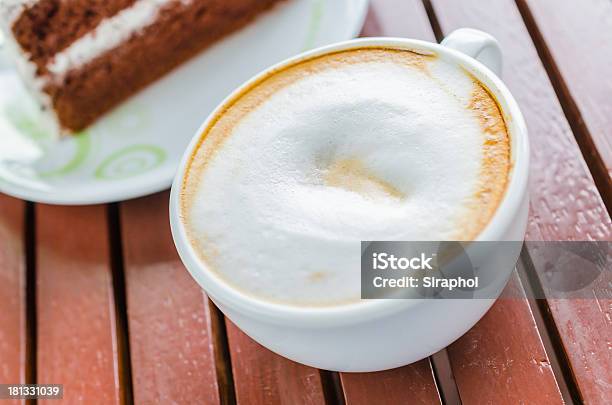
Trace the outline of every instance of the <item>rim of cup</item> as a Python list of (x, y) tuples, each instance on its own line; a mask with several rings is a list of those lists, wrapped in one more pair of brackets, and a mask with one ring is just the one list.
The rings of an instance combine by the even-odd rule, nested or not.
[(529, 146), (527, 128), (518, 104), (502, 80), (483, 64), (469, 56), (458, 51), (440, 44), (413, 39), (386, 37), (374, 37), (353, 39), (314, 49), (287, 59), (266, 69), (237, 88), (217, 106), (196, 132), (181, 160), (171, 191), (170, 202), (170, 221), (173, 238), (182, 261), (193, 277), (215, 303), (245, 314), (271, 322), (301, 326), (322, 326), (354, 323), (424, 304), (429, 299), (403, 299), (361, 300), (354, 303), (325, 306), (298, 306), (267, 301), (249, 295), (234, 287), (213, 271), (209, 270), (199, 258), (188, 239), (182, 219), (180, 198), (186, 169), (206, 129), (214, 118), (220, 114), (226, 104), (245, 89), (280, 69), (324, 54), (345, 50), (381, 46), (434, 54), (451, 60), (468, 71), (492, 93), (500, 107), (509, 132), (511, 147), (511, 166), (508, 183), (504, 195), (491, 219), (475, 240), (489, 241), (504, 240), (504, 233), (512, 226), (527, 191), (529, 162)]

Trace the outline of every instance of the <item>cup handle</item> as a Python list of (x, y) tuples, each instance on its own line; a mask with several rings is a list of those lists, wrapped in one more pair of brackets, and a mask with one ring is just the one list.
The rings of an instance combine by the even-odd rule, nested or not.
[(502, 56), (501, 49), (497, 40), (491, 35), (482, 31), (470, 28), (460, 28), (450, 33), (441, 43), (443, 45), (461, 52), (477, 60), (486, 66), (497, 75), (501, 77), (502, 69)]

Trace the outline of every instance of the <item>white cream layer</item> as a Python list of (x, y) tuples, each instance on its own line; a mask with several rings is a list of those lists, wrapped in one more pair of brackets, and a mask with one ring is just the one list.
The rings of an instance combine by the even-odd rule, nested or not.
[(56, 54), (46, 67), (55, 77), (61, 77), (71, 70), (82, 66), (102, 54), (115, 48), (131, 37), (156, 21), (159, 11), (170, 3), (178, 3), (189, 4), (193, 0), (138, 0), (133, 6), (122, 11), (110, 18), (104, 20), (93, 30), (74, 42), (67, 48)]
[[(30, 83), (37, 91), (42, 92), (42, 88), (47, 81), (60, 79), (69, 71), (80, 67), (106, 52), (115, 48), (128, 39), (156, 21), (160, 10), (171, 3), (189, 4), (194, 0), (139, 0), (131, 7), (125, 9), (110, 18), (105, 19), (94, 29), (82, 37), (78, 39), (65, 49), (59, 52), (48, 62), (47, 67), (50, 75), (33, 80), (32, 76), (29, 72), (36, 71), (36, 67), (29, 59), (29, 55), (22, 52), (16, 52), (18, 67), (23, 74), (24, 79)], [(0, 24), (7, 38), (12, 38), (10, 28), (23, 9), (36, 3), (36, 0), (2, 0), (0, 7)]]
[(329, 305), (357, 300), (360, 293), (360, 240), (446, 240), (460, 233), (460, 220), (478, 187), (483, 151), (484, 134), (478, 119), (467, 109), (474, 86), (473, 80), (457, 66), (438, 59), (429, 66), (431, 77), (416, 67), (381, 61), (338, 66), (317, 74), (304, 76), (276, 93), (238, 123), (219, 147), (214, 132), (204, 141), (199, 154), (218, 147), (205, 166), (196, 190), (185, 190), (195, 198), (186, 219), (195, 246), (211, 269), (236, 288), (265, 300), (298, 305)]

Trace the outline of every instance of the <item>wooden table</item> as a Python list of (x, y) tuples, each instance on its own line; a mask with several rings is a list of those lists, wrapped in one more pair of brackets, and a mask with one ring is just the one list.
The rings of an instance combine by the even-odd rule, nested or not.
[[(66, 207), (27, 203), (0, 194), (0, 383), (64, 383), (67, 403), (194, 403), (284, 404), (479, 403), (612, 403), (612, 302), (593, 290), (594, 299), (499, 300), (475, 327), (448, 348), (427, 359), (396, 370), (366, 374), (339, 374), (298, 365), (260, 347), (224, 318), (185, 271), (175, 251), (168, 229), (167, 192), (140, 199), (106, 206)], [(486, 30), (498, 38), (505, 52), (504, 79), (521, 105), (531, 132), (532, 154), (530, 218), (527, 237), (531, 240), (612, 240), (610, 213), (612, 202), (612, 3), (608, 0), (429, 0), (373, 0), (363, 34), (409, 37), (438, 40), (455, 28), (468, 26)], [(507, 288), (520, 297), (538, 286), (539, 265), (526, 248)]]

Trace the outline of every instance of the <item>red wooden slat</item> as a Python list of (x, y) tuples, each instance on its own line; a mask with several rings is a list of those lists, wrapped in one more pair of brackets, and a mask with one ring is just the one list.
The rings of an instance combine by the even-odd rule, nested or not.
[(387, 36), (411, 38), (427, 40), (434, 40), (434, 35), (428, 17), (421, 1), (415, 0), (370, 0), (368, 14), (362, 30), (361, 36), (371, 37), (372, 36)]
[(341, 373), (341, 380), (347, 404), (357, 405), (361, 404), (365, 405), (374, 403), (383, 404), (430, 404), (441, 403), (440, 397), (437, 390), (430, 362), (427, 358), (411, 365), (398, 369), (372, 373)]
[(232, 363), (232, 367), (237, 401), (238, 405), (279, 404), (325, 404), (321, 377), (318, 370), (288, 360), (266, 349), (251, 339), (240, 330), (230, 321), (226, 319), (227, 331)]
[(549, 309), (559, 330), (566, 353), (571, 363), (573, 376), (579, 388), (581, 397), (585, 403), (600, 404), (609, 404), (612, 397), (612, 356), (610, 352), (612, 344), (612, 300), (594, 299), (548, 299)]
[[(557, 76), (562, 76), (561, 89), (566, 97), (570, 96), (574, 102), (570, 106), (574, 114), (582, 119), (592, 139), (593, 147), (589, 152), (596, 155), (602, 169), (607, 173), (607, 187), (612, 187), (611, 179), (612, 175), (612, 79), (609, 74), (612, 63), (612, 4), (609, 0), (583, 0), (579, 2), (551, 0), (520, 0), (519, 5), (527, 4), (530, 14), (534, 18), (538, 31), (544, 38), (548, 51), (553, 58)], [(612, 197), (612, 191), (608, 190), (608, 198)]]
[[(544, 68), (514, 2), (510, 0), (483, 2), (479, 0), (466, 0), (459, 3), (451, 0), (434, 0), (433, 4), (442, 29), (446, 33), (463, 26), (470, 26), (488, 31), (497, 37), (504, 51), (504, 79), (521, 106), (529, 128), (532, 151), (532, 169), (530, 174), (531, 210), (527, 238), (533, 240), (610, 240), (612, 233), (610, 218), (595, 186)], [(609, 315), (612, 303), (607, 300), (548, 300), (548, 304), (573, 367), (573, 371), (581, 393), (584, 399), (597, 403), (611, 392), (606, 387), (612, 374), (612, 364), (609, 352), (611, 321)]]
[[(25, 383), (26, 375), (26, 298), (26, 281), (24, 230), (25, 206), (23, 202), (0, 194), (0, 383)], [(17, 404), (25, 401), (7, 401), (6, 404)]]
[(563, 402), (550, 362), (541, 340), (527, 300), (514, 298), (526, 295), (515, 271), (504, 292), (511, 298), (503, 298), (497, 301), (491, 309), (479, 323), (447, 349), (455, 379), (463, 403), (536, 403), (557, 404)]
[(153, 196), (123, 203), (120, 207), (125, 264), (125, 273), (134, 402), (138, 404), (159, 403), (220, 403), (215, 362), (213, 331), (208, 299), (183, 266), (173, 244), (168, 221), (168, 193), (164, 192)]
[(69, 207), (38, 205), (36, 209), (37, 295), (37, 345), (38, 349), (37, 382), (64, 384), (64, 398), (69, 404), (94, 400), (99, 403), (120, 403), (122, 394), (119, 379), (119, 372), (116, 327), (106, 210), (105, 206)]

